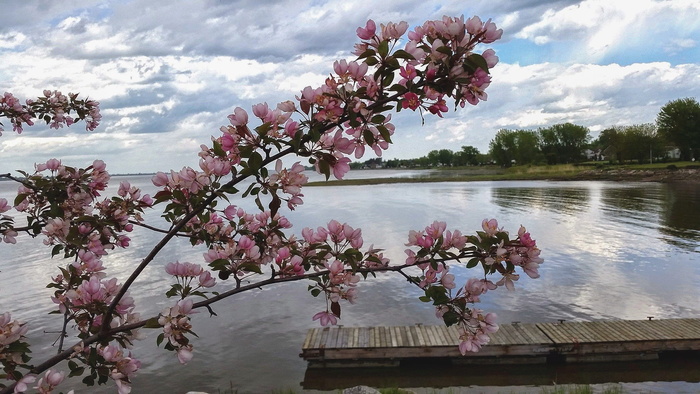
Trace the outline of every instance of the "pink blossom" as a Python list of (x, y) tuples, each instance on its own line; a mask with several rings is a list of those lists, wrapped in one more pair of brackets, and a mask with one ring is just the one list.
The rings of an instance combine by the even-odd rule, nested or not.
[(8, 312), (3, 313), (5, 314), (0, 315), (0, 348), (9, 345), (18, 340), (22, 337), (27, 333), (29, 327), (25, 324), (19, 322), (19, 321), (11, 319), (11, 314)]
[(404, 94), (404, 101), (403, 99), (401, 103), (403, 109), (409, 108), (415, 111), (420, 105), (421, 103), (418, 96), (414, 93), (412, 92), (408, 92)]
[(336, 158), (335, 162), (331, 164), (333, 174), (337, 180), (342, 179), (345, 174), (351, 170), (349, 165), (351, 160), (348, 158), (343, 156), (338, 151), (334, 155)]
[(503, 31), (502, 29), (497, 29), (496, 25), (489, 19), (484, 25), (484, 35), (482, 39), (482, 43), (491, 43), (501, 38)]
[(212, 287), (216, 284), (216, 280), (212, 277), (210, 272), (209, 271), (205, 271), (200, 274), (198, 278), (200, 286), (203, 287), (207, 288)]
[(190, 278), (199, 277), (203, 273), (203, 269), (200, 265), (187, 262), (184, 263), (177, 262), (173, 263), (168, 263), (165, 268), (165, 270), (168, 274), (184, 278), (188, 277)]
[(298, 130), (299, 130), (299, 123), (290, 119), (286, 123), (284, 127), (285, 132), (284, 133), (291, 138), (295, 137)]
[(149, 207), (153, 205), (154, 201), (149, 194), (145, 194), (141, 199), (140, 202), (144, 205)]
[(531, 248), (536, 246), (536, 242), (531, 237), (530, 233), (524, 232), (519, 236), (520, 240), (521, 243), (526, 247)]
[(486, 61), (489, 68), (493, 68), (498, 62), (500, 57), (496, 56), (494, 49), (486, 49), (482, 54), (482, 55)]
[(18, 235), (17, 231), (9, 229), (5, 229), (7, 230), (0, 231), (0, 235), (1, 233), (3, 237), (3, 242), (10, 244), (16, 244), (16, 238)]
[(436, 239), (442, 236), (446, 228), (446, 223), (444, 222), (438, 221), (434, 221), (431, 225), (427, 226), (425, 230), (427, 235), (431, 237)]
[(92, 165), (93, 169), (93, 170), (103, 172), (101, 171), (105, 171), (106, 167), (106, 165), (104, 161), (100, 160), (95, 160)]
[(250, 238), (246, 236), (241, 236), (238, 242), (238, 247), (244, 250), (249, 250), (255, 246), (255, 242)]
[(443, 286), (447, 289), (454, 289), (456, 286), (454, 282), (456, 277), (452, 274), (448, 274), (446, 273), (441, 277), (440, 281), (442, 285)]
[(126, 197), (131, 187), (129, 182), (127, 181), (122, 181), (119, 186), (118, 193), (118, 195), (122, 197)]
[(35, 388), (42, 394), (52, 393), (51, 392), (54, 388), (64, 380), (65, 376), (65, 372), (61, 371), (55, 371), (48, 369), (45, 374), (43, 378), (39, 379)]
[(184, 346), (177, 349), (177, 355), (178, 359), (181, 364), (186, 364), (193, 358), (192, 347), (191, 345), (187, 346)]
[(162, 186), (168, 185), (169, 181), (168, 175), (162, 172), (157, 172), (155, 176), (152, 178), (152, 182), (155, 186), (160, 187), (164, 187)]
[(231, 125), (236, 126), (245, 126), (248, 122), (248, 116), (247, 112), (243, 109), (237, 106), (234, 110), (234, 114), (229, 115), (228, 118), (230, 121)]
[(23, 393), (25, 392), (29, 389), (28, 384), (34, 383), (36, 380), (36, 376), (29, 374), (23, 376), (20, 380), (16, 382), (13, 393)]
[(56, 171), (61, 165), (61, 161), (57, 159), (53, 158), (55, 159), (51, 159), (46, 162), (47, 169), (51, 170), (52, 171)]
[(442, 118), (442, 113), (446, 112), (449, 110), (444, 99), (440, 98), (435, 103), (428, 107), (429, 112), (433, 114), (437, 115)]
[(482, 222), (482, 228), (487, 235), (491, 236), (495, 236), (498, 232), (503, 230), (498, 228), (498, 223), (496, 219), (484, 219)]
[(497, 282), (496, 281), (496, 285), (501, 286), (505, 286), (509, 291), (513, 291), (514, 289), (514, 282), (518, 280), (519, 279), (519, 275), (511, 273), (504, 273), (502, 278)]
[(323, 311), (315, 314), (312, 318), (312, 320), (320, 320), (320, 322), (322, 326), (335, 325), (337, 324), (337, 317), (332, 313), (327, 311)]
[(280, 111), (287, 112), (294, 112), (296, 109), (295, 103), (290, 100), (286, 100), (286, 101), (278, 103), (277, 107)]
[(364, 28), (360, 27), (357, 28), (356, 32), (359, 38), (364, 40), (368, 40), (372, 38), (375, 34), (376, 30), (376, 25), (374, 21), (370, 19), (371, 20), (368, 20), (365, 27)]
[(383, 24), (380, 25), (381, 29), (381, 38), (384, 40), (398, 39), (407, 31), (408, 27), (408, 23), (404, 21), (400, 21), (402, 22), (396, 23), (390, 22), (385, 25)]
[(465, 27), (468, 33), (472, 35), (476, 35), (480, 33), (483, 27), (483, 24), (481, 20), (478, 16), (474, 16), (474, 17), (468, 19), (465, 24)]
[(6, 212), (12, 208), (10, 204), (9, 205), (7, 199), (3, 198), (0, 198), (0, 213), (2, 213)]
[(270, 111), (270, 107), (269, 109), (267, 102), (253, 105), (252, 109), (255, 116), (263, 120), (265, 119)]

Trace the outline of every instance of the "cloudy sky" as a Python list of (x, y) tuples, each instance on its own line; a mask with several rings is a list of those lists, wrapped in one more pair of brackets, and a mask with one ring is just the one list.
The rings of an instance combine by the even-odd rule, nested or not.
[(381, 0), (279, 0), (84, 0), (72, 8), (67, 1), (27, 0), (14, 3), (0, 14), (0, 89), (22, 98), (36, 97), (45, 89), (78, 92), (100, 102), (104, 120), (98, 130), (86, 133), (82, 124), (56, 131), (40, 125), (29, 128), (20, 136), (7, 129), (0, 138), (1, 172), (33, 168), (33, 164), (55, 157), (69, 165), (86, 166), (98, 157), (106, 161), (110, 173), (163, 171), (197, 165), (198, 146), (209, 141), (237, 105), (247, 109), (259, 102), (275, 103), (293, 98), (303, 87), (321, 85), (336, 59), (350, 58), (357, 28), (370, 18), (378, 22), (406, 20), (412, 27), (444, 15), (491, 18), (504, 30), (503, 39), (492, 45), (502, 62), (494, 69), (488, 101), (439, 119), (430, 117), (422, 127), (418, 114), (402, 112), (396, 120), (395, 144), (384, 154), (384, 158), (406, 158), (422, 156), (432, 149), (457, 149), (469, 144), (484, 152), (498, 129), (531, 129), (566, 122), (588, 126), (594, 136), (605, 127), (653, 122), (661, 106), (673, 99), (700, 96), (700, 3), (696, 0), (469, 0)]

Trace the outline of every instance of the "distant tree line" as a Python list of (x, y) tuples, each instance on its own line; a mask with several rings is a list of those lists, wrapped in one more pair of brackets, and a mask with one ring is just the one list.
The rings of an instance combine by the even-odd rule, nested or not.
[[(474, 146), (462, 146), (460, 151), (452, 151), (448, 149), (432, 150), (425, 156), (412, 159), (393, 159), (382, 162), (381, 158), (371, 159), (364, 162), (351, 164), (356, 168), (368, 167), (373, 168), (379, 167), (394, 168), (405, 167), (468, 166), (488, 164), (495, 164), (508, 167), (513, 165), (534, 164), (558, 164), (575, 163), (592, 160), (601, 160), (620, 163), (635, 161), (641, 163), (674, 159), (687, 160), (700, 159), (700, 105), (693, 97), (670, 101), (661, 108), (655, 123), (638, 124), (629, 126), (615, 126), (603, 130), (596, 139), (592, 138), (588, 128), (570, 123), (556, 124), (552, 126), (535, 130), (522, 130), (500, 129), (490, 142), (488, 153), (482, 154)], [(674, 148), (678, 150), (677, 157), (671, 154)]]

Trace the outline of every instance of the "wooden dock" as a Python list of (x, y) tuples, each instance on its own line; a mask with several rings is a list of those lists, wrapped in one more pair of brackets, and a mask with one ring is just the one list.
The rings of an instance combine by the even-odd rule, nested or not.
[(441, 326), (349, 327), (335, 327), (315, 328), (308, 331), (300, 356), (309, 362), (309, 367), (360, 366), (385, 366), (398, 365), (402, 360), (425, 358), (446, 358), (458, 363), (499, 364), (524, 364), (592, 362), (645, 360), (656, 359), (663, 352), (700, 352), (700, 319), (680, 319), (638, 320), (614, 320), (583, 322), (530, 323), (501, 324), (497, 332), (490, 335), (491, 341), (478, 352), (462, 356), (458, 349), (459, 340), (456, 328)]

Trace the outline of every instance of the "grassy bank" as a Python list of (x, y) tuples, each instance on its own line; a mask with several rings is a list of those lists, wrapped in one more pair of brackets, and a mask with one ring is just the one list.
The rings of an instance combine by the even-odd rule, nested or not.
[(700, 166), (693, 162), (676, 162), (671, 164), (665, 163), (659, 163), (635, 165), (608, 165), (600, 163), (586, 163), (578, 165), (569, 164), (546, 166), (515, 166), (508, 168), (503, 168), (494, 166), (484, 167), (460, 167), (440, 168), (427, 171), (425, 177), (401, 178), (381, 178), (334, 180), (315, 182), (311, 182), (306, 186), (338, 186), (404, 183), (451, 182), (486, 181), (529, 180), (584, 180), (588, 179), (603, 180), (643, 180), (662, 181), (667, 178), (677, 175), (678, 170), (689, 169), (696, 171)]

